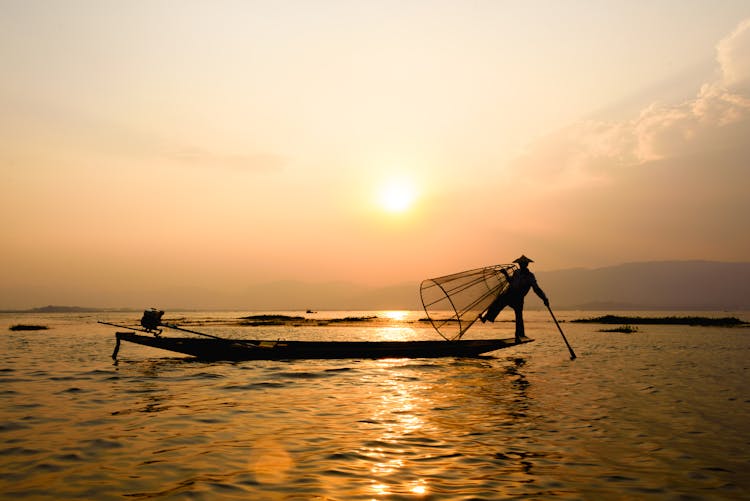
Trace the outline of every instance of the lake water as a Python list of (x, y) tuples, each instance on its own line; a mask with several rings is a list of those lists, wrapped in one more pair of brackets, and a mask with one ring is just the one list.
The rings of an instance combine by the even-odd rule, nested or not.
[[(555, 312), (579, 359), (572, 361), (548, 313), (528, 311), (526, 332), (535, 342), (492, 353), (492, 358), (310, 361), (198, 362), (162, 351), (123, 342), (117, 365), (111, 361), (115, 330), (95, 320), (137, 321), (139, 314), (0, 314), (0, 496), (5, 499), (323, 499), (327, 500), (434, 499), (750, 499), (750, 329), (643, 325), (633, 334), (598, 332), (600, 325), (569, 323), (571, 319), (599, 315), (591, 312)], [(399, 315), (380, 312), (320, 312), (320, 319), (375, 314), (380, 320), (353, 326), (241, 327), (224, 322), (251, 312), (168, 313), (165, 318), (208, 321), (201, 330), (218, 336), (275, 339), (439, 339), (414, 311)], [(466, 337), (512, 337), (511, 313), (505, 311), (496, 324), (475, 326)], [(19, 323), (48, 325), (47, 331), (9, 331), (8, 326)], [(698, 313), (703, 316), (735, 316), (750, 321), (747, 312)], [(639, 314), (660, 317), (663, 311)]]

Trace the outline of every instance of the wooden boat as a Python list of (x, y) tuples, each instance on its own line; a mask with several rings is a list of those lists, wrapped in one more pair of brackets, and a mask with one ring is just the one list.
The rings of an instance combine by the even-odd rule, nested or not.
[[(117, 356), (121, 340), (188, 355), (205, 360), (282, 360), (305, 359), (350, 359), (407, 358), (473, 357), (519, 344), (513, 339), (489, 339), (446, 341), (287, 341), (241, 340), (218, 338), (173, 337), (148, 335), (130, 332), (116, 332), (117, 343), (112, 358)], [(531, 339), (525, 338), (522, 343), (531, 342)]]
[[(163, 310), (145, 310), (139, 327), (132, 327), (101, 321), (99, 323), (127, 329), (127, 332), (116, 332), (116, 345), (111, 358), (116, 359), (122, 340), (142, 345), (184, 354), (206, 360), (281, 360), (304, 359), (350, 359), (470, 357), (475, 357), (489, 352), (532, 341), (526, 337), (519, 343), (512, 339), (449, 340), (437, 341), (277, 341), (230, 339), (196, 331), (162, 321)], [(162, 336), (162, 327), (200, 335), (200, 338)], [(138, 334), (135, 330), (146, 334)]]

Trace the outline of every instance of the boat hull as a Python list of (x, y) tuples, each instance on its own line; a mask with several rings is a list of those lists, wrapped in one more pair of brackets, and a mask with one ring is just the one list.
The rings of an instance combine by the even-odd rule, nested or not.
[(513, 339), (493, 339), (446, 341), (377, 341), (365, 342), (331, 341), (327, 342), (239, 340), (185, 337), (172, 337), (143, 335), (132, 332), (116, 332), (117, 346), (113, 355), (113, 359), (119, 350), (120, 340), (188, 355), (205, 360), (280, 360), (303, 359), (353, 359), (470, 357), (476, 357), (489, 352), (532, 341), (526, 337), (519, 344)]

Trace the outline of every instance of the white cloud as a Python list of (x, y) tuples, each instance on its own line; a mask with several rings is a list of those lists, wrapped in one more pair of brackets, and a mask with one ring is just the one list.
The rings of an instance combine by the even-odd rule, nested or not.
[(730, 35), (726, 37), (717, 44), (717, 59), (721, 67), (723, 83), (728, 89), (739, 94), (750, 95), (750, 18), (742, 22)]
[(522, 225), (533, 226), (538, 221), (548, 221), (551, 229), (538, 237), (537, 248), (570, 254), (569, 259), (603, 264), (640, 259), (701, 259), (746, 260), (750, 252), (750, 227), (741, 215), (750, 212), (750, 199), (746, 193), (750, 178), (750, 20), (744, 22), (717, 45), (717, 58), (721, 71), (698, 89), (694, 98), (675, 104), (651, 104), (630, 120), (615, 122), (587, 121), (576, 123), (532, 145), (527, 154), (514, 163), (512, 173), (520, 183), (511, 206), (525, 204)]
[(717, 59), (721, 70), (719, 78), (704, 84), (693, 99), (673, 105), (655, 103), (647, 107), (635, 119), (619, 122), (584, 121), (565, 128), (535, 144), (529, 149), (529, 153), (518, 160), (515, 165), (523, 176), (543, 175), (557, 182), (574, 179), (583, 183), (608, 171), (612, 174), (619, 168), (641, 165), (648, 162), (712, 150), (731, 148), (736, 137), (732, 129), (738, 127), (744, 130), (750, 120), (750, 19), (742, 22), (736, 30), (717, 45)]

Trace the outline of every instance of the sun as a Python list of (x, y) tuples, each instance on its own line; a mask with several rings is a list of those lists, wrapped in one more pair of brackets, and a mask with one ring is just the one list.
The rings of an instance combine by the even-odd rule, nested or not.
[(392, 213), (402, 213), (411, 208), (417, 198), (417, 194), (413, 184), (410, 180), (403, 178), (392, 178), (381, 185), (378, 195), (378, 204), (386, 211)]

